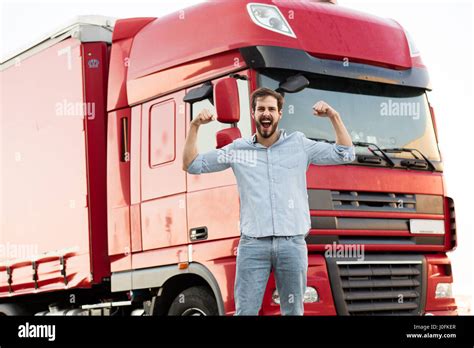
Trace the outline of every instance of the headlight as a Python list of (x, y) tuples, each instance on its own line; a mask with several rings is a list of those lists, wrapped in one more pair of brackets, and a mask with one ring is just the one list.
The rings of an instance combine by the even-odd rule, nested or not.
[(247, 3), (247, 9), (249, 14), (253, 22), (259, 26), (272, 31), (295, 38), (296, 36), (288, 23), (277, 7), (273, 5), (269, 5), (254, 3)]
[(272, 295), (272, 301), (276, 304), (280, 304), (280, 300), (279, 295), (277, 290), (275, 289)]
[(307, 287), (304, 296), (304, 303), (311, 303), (318, 302), (319, 300), (319, 295), (316, 289), (312, 287)]
[[(319, 300), (319, 295), (316, 289), (312, 287), (306, 287), (306, 290), (305, 290), (303, 302), (306, 303), (311, 303), (318, 302)], [(277, 289), (275, 289), (272, 295), (272, 301), (276, 304), (280, 304), (280, 299), (279, 294)]]
[(452, 294), (452, 284), (450, 283), (438, 283), (436, 287), (435, 296), (435, 298), (449, 298), (453, 297)]

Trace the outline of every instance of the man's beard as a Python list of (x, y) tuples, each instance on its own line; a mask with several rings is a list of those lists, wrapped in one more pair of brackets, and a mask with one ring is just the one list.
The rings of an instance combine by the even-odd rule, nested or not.
[[(276, 122), (273, 120), (268, 118), (264, 118), (259, 121), (258, 121), (256, 126), (257, 128), (258, 134), (264, 138), (269, 138), (274, 134), (278, 127), (278, 122)], [(271, 123), (269, 127), (264, 127), (261, 122), (263, 120), (271, 120)]]

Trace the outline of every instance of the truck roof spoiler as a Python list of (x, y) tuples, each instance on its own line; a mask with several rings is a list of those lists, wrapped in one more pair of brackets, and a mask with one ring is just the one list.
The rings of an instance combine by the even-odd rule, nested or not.
[(106, 42), (111, 43), (112, 39), (112, 34), (116, 19), (112, 17), (93, 15), (87, 15), (83, 16), (76, 16), (73, 20), (58, 28), (49, 34), (45, 35), (23, 48), (15, 51), (0, 59), (0, 71), (5, 69), (22, 59), (24, 59), (57, 43), (68, 38), (73, 37), (83, 42)]

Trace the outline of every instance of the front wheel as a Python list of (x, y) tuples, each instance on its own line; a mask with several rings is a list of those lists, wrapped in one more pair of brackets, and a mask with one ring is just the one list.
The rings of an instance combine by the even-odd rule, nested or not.
[(187, 289), (179, 294), (173, 301), (168, 312), (168, 315), (173, 316), (209, 316), (218, 315), (217, 305), (214, 296), (208, 288), (203, 286), (195, 286)]

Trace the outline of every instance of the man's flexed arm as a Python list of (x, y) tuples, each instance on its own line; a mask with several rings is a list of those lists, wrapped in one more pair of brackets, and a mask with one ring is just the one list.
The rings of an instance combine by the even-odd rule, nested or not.
[(185, 144), (183, 154), (183, 170), (187, 171), (189, 166), (197, 156), (198, 152), (196, 144), (199, 127), (204, 124), (206, 124), (216, 119), (207, 109), (203, 109), (198, 115), (191, 123), (188, 134)]
[(310, 140), (303, 136), (303, 143), (305, 151), (308, 155), (309, 163), (321, 165), (341, 164), (353, 162), (355, 159), (355, 150), (350, 136), (338, 112), (323, 101), (318, 101), (313, 107), (313, 112), (316, 117), (326, 117), (330, 119), (336, 134), (336, 144), (330, 144), (323, 142)]
[(335, 131), (336, 135), (336, 144), (346, 146), (353, 146), (351, 138), (338, 112), (326, 103), (323, 101), (318, 101), (313, 107), (314, 115), (322, 117), (327, 117), (331, 122)]

